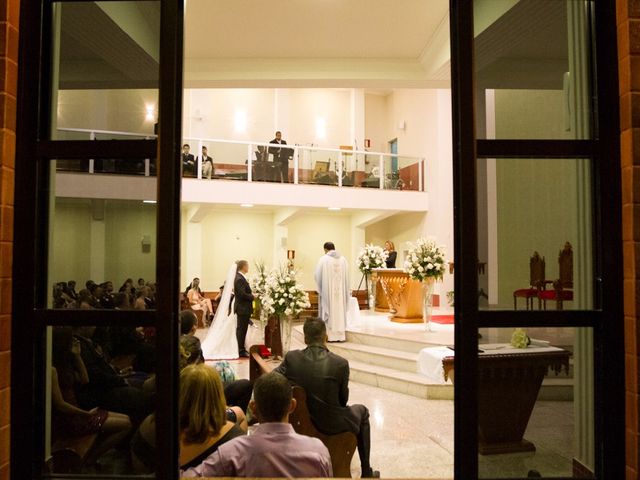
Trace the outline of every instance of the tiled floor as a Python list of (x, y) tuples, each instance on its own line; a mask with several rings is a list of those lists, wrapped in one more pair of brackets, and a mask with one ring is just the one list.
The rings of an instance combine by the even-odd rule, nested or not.
[[(448, 400), (428, 400), (398, 393), (363, 384), (352, 382), (350, 386), (350, 404), (361, 403), (370, 409), (372, 438), (371, 464), (385, 478), (453, 478), (453, 452), (454, 444), (453, 427), (454, 403)], [(536, 469), (544, 476), (570, 476), (573, 447), (573, 402), (544, 402), (536, 405), (525, 436), (537, 446), (536, 453), (495, 455), (479, 458), (481, 477), (526, 477), (529, 470)], [(433, 334), (420, 332), (417, 325), (380, 324), (385, 334), (393, 332), (403, 336), (422, 335), (431, 340)], [(248, 377), (248, 360), (230, 361), (238, 376), (244, 378)], [(451, 326), (436, 326), (437, 335), (449, 336)], [(352, 474), (359, 476), (359, 461), (356, 454), (352, 466)], [(254, 329), (250, 334), (259, 339), (258, 332)], [(301, 344), (292, 342), (292, 348), (301, 348)], [(373, 331), (370, 325), (361, 329)]]

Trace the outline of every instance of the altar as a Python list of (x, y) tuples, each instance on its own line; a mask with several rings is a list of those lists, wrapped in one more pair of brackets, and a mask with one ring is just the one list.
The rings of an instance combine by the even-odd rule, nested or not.
[[(478, 452), (483, 455), (535, 451), (535, 444), (523, 438), (544, 378), (548, 371), (552, 371), (558, 374), (563, 368), (568, 370), (570, 353), (562, 348), (550, 346), (533, 346), (523, 349), (514, 348), (507, 344), (480, 344), (478, 356)], [(419, 352), (418, 363), (419, 372), (434, 382), (441, 383), (454, 382), (454, 351), (450, 347), (426, 347)]]
[[(391, 313), (391, 321), (402, 323), (422, 323), (422, 283), (411, 278), (408, 273), (401, 269), (393, 269), (379, 268), (372, 270), (371, 281), (373, 282), (375, 290), (375, 311), (380, 312), (387, 312)], [(438, 298), (434, 294), (434, 306), (438, 305)]]

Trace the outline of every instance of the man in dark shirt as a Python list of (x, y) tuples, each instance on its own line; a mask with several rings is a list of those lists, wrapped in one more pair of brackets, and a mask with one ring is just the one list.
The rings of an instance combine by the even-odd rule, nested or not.
[[(279, 147), (269, 147), (268, 153), (273, 155), (274, 164), (275, 163), (279, 165), (279, 174), (281, 182), (288, 183), (289, 181), (289, 158), (293, 155), (293, 151), (289, 148), (284, 148), (277, 146)], [(276, 131), (274, 139), (270, 141), (270, 144), (287, 145), (286, 141), (282, 139), (282, 132)]]
[(184, 144), (183, 147), (182, 156), (183, 176), (188, 176), (192, 177), (196, 176), (195, 165), (195, 160), (194, 155), (190, 153), (190, 148), (189, 144)]
[(327, 335), (325, 322), (318, 318), (308, 318), (304, 325), (304, 333), (307, 349), (289, 351), (280, 366), (274, 370), (285, 376), (291, 382), (304, 388), (306, 392), (308, 406), (313, 423), (320, 432), (330, 435), (349, 431), (355, 434), (358, 440), (358, 450), (361, 462), (362, 477), (379, 477), (379, 472), (372, 469), (370, 463), (370, 429), (368, 409), (362, 405), (347, 406), (349, 394), (348, 384), (349, 380), (349, 365), (347, 360), (329, 351), (326, 346)]

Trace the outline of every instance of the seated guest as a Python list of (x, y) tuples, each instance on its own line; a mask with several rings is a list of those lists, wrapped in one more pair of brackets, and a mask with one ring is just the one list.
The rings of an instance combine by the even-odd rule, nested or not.
[(140, 289), (146, 285), (146, 283), (144, 279), (142, 278), (138, 278), (137, 283), (137, 288)]
[(201, 159), (202, 171), (202, 176), (208, 179), (212, 179), (211, 178), (214, 173), (214, 168), (213, 161), (212, 157), (208, 156), (207, 151), (207, 147), (202, 145), (202, 155)]
[(130, 386), (114, 367), (107, 362), (103, 351), (99, 344), (95, 343), (92, 339), (96, 327), (90, 326), (82, 326), (73, 328), (74, 338), (79, 340), (82, 359), (86, 367), (89, 381), (77, 390), (79, 405), (83, 408), (89, 408), (99, 407), (109, 410), (126, 414), (130, 416), (134, 422), (141, 420), (152, 411), (154, 395), (137, 388)]
[(200, 282), (199, 278), (195, 277), (192, 282), (191, 287), (187, 293), (187, 298), (192, 309), (195, 310), (202, 310), (205, 318), (208, 319), (213, 316), (213, 310), (211, 300), (207, 298), (205, 298), (199, 286)]
[(74, 338), (70, 327), (54, 327), (52, 338), (52, 363), (51, 392), (52, 414), (52, 433), (54, 442), (60, 438), (80, 437), (92, 434), (98, 434), (98, 438), (86, 461), (87, 465), (92, 465), (100, 456), (108, 451), (121, 441), (129, 434), (131, 427), (130, 419), (125, 415), (97, 408), (86, 410), (79, 408), (75, 392), (76, 386), (85, 384), (89, 381), (87, 371), (81, 357), (81, 350), (79, 341)]
[(74, 300), (76, 300), (78, 295), (76, 291), (75, 292), (76, 282), (75, 280), (71, 280), (67, 282), (67, 288), (66, 293)]
[(148, 287), (144, 286), (136, 292), (136, 296), (133, 308), (136, 310), (147, 310), (147, 303), (145, 300), (148, 294)]
[(185, 143), (183, 146), (182, 155), (181, 154), (183, 174), (185, 176), (192, 176), (190, 177), (196, 176), (195, 161), (194, 155), (190, 153), (190, 145)]
[(119, 310), (129, 310), (131, 307), (129, 298), (127, 294), (119, 292), (115, 294), (113, 299), (114, 309)]
[(192, 310), (182, 310), (179, 314), (179, 320), (181, 332), (181, 335), (195, 335), (197, 328), (197, 318), (195, 314)]
[(306, 320), (303, 328), (305, 341), (307, 348), (288, 352), (280, 366), (275, 371), (282, 374), (293, 383), (305, 389), (311, 418), (315, 426), (320, 432), (331, 435), (349, 431), (355, 434), (358, 440), (358, 449), (362, 471), (362, 477), (379, 477), (379, 472), (372, 469), (369, 462), (370, 448), (370, 429), (368, 409), (362, 405), (347, 406), (349, 394), (349, 365), (347, 360), (329, 351), (326, 346), (327, 336), (325, 323), (319, 318), (312, 318)]
[(76, 302), (76, 308), (83, 309), (94, 309), (94, 301), (90, 291), (87, 289), (82, 289), (78, 294), (78, 298)]
[(254, 387), (254, 399), (251, 403), (251, 409), (261, 423), (251, 435), (240, 437), (222, 445), (201, 464), (186, 470), (183, 474), (187, 477), (201, 476), (246, 477), (331, 477), (333, 473), (329, 452), (320, 440), (295, 433), (292, 425), (288, 423), (289, 414), (296, 409), (296, 401), (292, 397), (292, 390), (286, 378), (275, 372), (260, 376)]
[(186, 366), (180, 374), (179, 413), (180, 439), (180, 465), (182, 470), (197, 467), (218, 449), (222, 445), (237, 437), (244, 436), (245, 433), (232, 422), (227, 419), (225, 399), (221, 380), (216, 370), (203, 364)]
[(384, 245), (384, 251), (387, 252), (388, 256), (385, 262), (386, 264), (386, 268), (396, 268), (397, 253), (395, 249), (394, 243), (390, 241), (386, 241)]
[(156, 300), (157, 286), (155, 282), (150, 281), (145, 284), (148, 289), (148, 294), (145, 298), (145, 301), (147, 309), (152, 309), (152, 310), (156, 308)]
[(215, 363), (215, 367), (219, 374), (223, 383), (225, 396), (228, 405), (239, 406), (243, 412), (246, 412), (252, 395), (253, 388), (250, 381), (246, 379), (237, 380), (235, 372), (228, 361), (219, 361)]
[(191, 364), (204, 363), (204, 359), (200, 340), (196, 336), (192, 335), (182, 335), (180, 338), (180, 345), (184, 350), (187, 357), (187, 364)]

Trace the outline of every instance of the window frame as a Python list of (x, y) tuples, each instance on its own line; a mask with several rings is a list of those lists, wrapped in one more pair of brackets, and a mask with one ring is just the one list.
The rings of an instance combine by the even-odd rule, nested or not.
[[(465, 2), (450, 0), (454, 185), (454, 248), (456, 261), (455, 292), (455, 337), (456, 353), (454, 474), (455, 478), (478, 478), (478, 415), (475, 401), (478, 397), (477, 337), (479, 328), (496, 327), (592, 327), (594, 332), (595, 477), (599, 479), (623, 478), (625, 470), (624, 413), (624, 374), (612, 374), (624, 367), (624, 326), (623, 309), (620, 169), (617, 56), (615, 0), (590, 1), (592, 37), (598, 40), (592, 44), (592, 77), (594, 138), (590, 140), (493, 140), (477, 139), (475, 129), (475, 83), (473, 1)], [(479, 310), (477, 296), (478, 281), (477, 274), (478, 248), (476, 164), (478, 158), (519, 158), (589, 158), (592, 162), (593, 236), (595, 310), (585, 311), (501, 311)]]
[[(156, 346), (163, 354), (158, 356), (156, 418), (158, 457), (164, 459), (154, 475), (160, 480), (176, 479), (179, 471), (177, 413), (178, 386), (179, 286), (181, 172), (179, 159), (181, 136), (184, 3), (179, 0), (157, 0), (160, 6), (158, 140), (141, 140), (73, 141), (49, 140), (51, 86), (50, 82), (52, 9), (55, 2), (51, 0), (21, 0), (20, 22), (20, 36), (18, 108), (16, 138), (15, 202), (24, 214), (14, 219), (15, 261), (13, 267), (12, 356), (11, 372), (13, 380), (11, 392), (11, 478), (41, 478), (44, 474), (44, 418), (45, 386), (37, 374), (44, 369), (44, 333), (47, 327), (57, 325), (93, 325), (100, 323), (113, 325), (152, 326), (156, 328)], [(156, 220), (157, 226), (156, 277), (159, 281), (157, 310), (152, 311), (92, 311), (47, 309), (48, 185), (51, 161), (57, 158), (156, 158), (158, 163)], [(25, 378), (24, 372), (35, 372)]]

